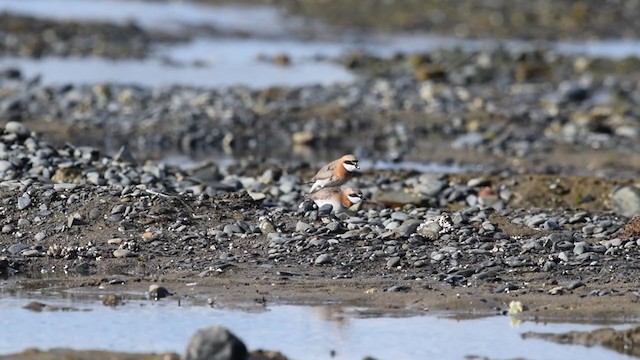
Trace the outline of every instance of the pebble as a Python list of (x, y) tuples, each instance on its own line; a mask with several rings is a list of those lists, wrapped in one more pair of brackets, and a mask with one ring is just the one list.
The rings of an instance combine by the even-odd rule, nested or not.
[(173, 295), (169, 290), (162, 286), (155, 284), (151, 284), (148, 291), (149, 297), (152, 300), (157, 300)]
[(118, 258), (133, 257), (138, 255), (134, 252), (130, 250), (126, 249), (116, 249), (113, 253), (114, 257)]
[(613, 209), (617, 214), (622, 215), (628, 217), (632, 217), (635, 215), (640, 214), (640, 188), (633, 186), (625, 186), (615, 191), (612, 195), (611, 198), (613, 205)]
[(19, 197), (18, 199), (17, 206), (19, 210), (23, 210), (30, 206), (30, 205), (32, 201), (29, 195), (25, 194), (24, 195)]
[(400, 265), (401, 261), (401, 258), (399, 257), (391, 257), (387, 262), (386, 267), (389, 268), (394, 268)]
[(246, 347), (243, 342), (227, 329), (220, 326), (214, 326), (198, 330), (191, 338), (184, 356), (184, 360), (246, 360), (248, 357), (248, 352)]
[(314, 260), (315, 265), (320, 265), (327, 264), (332, 262), (332, 257), (328, 254), (321, 254)]
[(42, 255), (40, 251), (33, 249), (29, 250), (25, 250), (21, 252), (21, 255), (25, 257), (37, 257)]
[(12, 255), (16, 255), (20, 253), (22, 251), (29, 248), (30, 247), (26, 245), (21, 243), (16, 243), (18, 244), (13, 244), (7, 249), (10, 254)]

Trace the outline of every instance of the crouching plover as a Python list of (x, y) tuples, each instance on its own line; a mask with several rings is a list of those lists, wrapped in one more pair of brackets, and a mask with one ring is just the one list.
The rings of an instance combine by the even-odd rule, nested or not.
[(312, 193), (322, 188), (339, 186), (345, 183), (352, 178), (356, 169), (359, 169), (358, 164), (358, 159), (353, 155), (349, 154), (343, 156), (340, 158), (329, 163), (320, 169), (317, 173), (311, 180), (313, 184), (310, 191)]
[(363, 194), (360, 190), (349, 188), (343, 189), (339, 187), (326, 187), (310, 194), (308, 197), (320, 208), (325, 205), (330, 204), (332, 207), (332, 212), (337, 213), (343, 212), (355, 204), (361, 202), (363, 198)]

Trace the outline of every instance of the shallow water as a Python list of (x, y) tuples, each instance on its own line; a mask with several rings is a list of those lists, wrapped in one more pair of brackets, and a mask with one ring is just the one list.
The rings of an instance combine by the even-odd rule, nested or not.
[[(103, 21), (121, 23), (132, 21), (143, 27), (179, 32), (195, 27), (208, 27), (227, 34), (250, 34), (251, 38), (231, 37), (217, 37), (197, 38), (185, 44), (159, 47), (149, 61), (113, 61), (95, 58), (46, 58), (42, 60), (7, 58), (0, 60), (0, 68), (10, 66), (20, 68), (30, 78), (40, 73), (44, 84), (113, 82), (132, 83), (146, 86), (177, 84), (199, 86), (219, 86), (242, 85), (257, 88), (272, 86), (296, 86), (353, 81), (356, 77), (340, 65), (326, 60), (358, 50), (385, 57), (401, 52), (417, 52), (441, 49), (481, 50), (501, 47), (514, 51), (539, 48), (545, 48), (568, 54), (580, 54), (596, 57), (621, 58), (629, 56), (640, 56), (640, 41), (626, 40), (610, 40), (587, 42), (529, 42), (516, 40), (464, 39), (426, 34), (409, 34), (348, 36), (330, 41), (306, 41), (297, 37), (302, 19), (286, 15), (272, 7), (258, 6), (209, 6), (192, 2), (152, 2), (113, 0), (32, 0), (26, 1), (0, 0), (0, 10), (39, 17), (83, 21)], [(284, 67), (258, 60), (260, 56), (272, 56), (285, 53), (292, 60), (292, 66)], [(314, 23), (315, 33), (321, 33), (324, 26)], [(164, 60), (182, 65), (169, 67)], [(205, 66), (193, 66), (194, 62)]]
[(0, 337), (0, 354), (17, 352), (29, 347), (47, 348), (64, 347), (76, 349), (101, 349), (117, 351), (150, 352), (183, 352), (190, 337), (198, 329), (213, 325), (223, 325), (240, 337), (250, 349), (262, 348), (281, 351), (292, 359), (328, 359), (333, 350), (336, 354), (335, 359), (360, 359), (368, 355), (381, 359), (461, 359), (467, 355), (480, 355), (495, 358), (560, 359), (632, 359), (599, 347), (589, 348), (573, 345), (560, 345), (538, 340), (523, 340), (519, 334), (529, 331), (560, 332), (575, 330), (591, 330), (598, 327), (592, 325), (525, 323), (513, 326), (509, 317), (501, 316), (459, 321), (432, 316), (388, 317), (360, 317), (361, 309), (324, 306), (271, 306), (260, 311), (247, 311), (211, 308), (204, 306), (180, 306), (173, 298), (157, 302), (145, 301), (129, 301), (126, 305), (115, 308), (104, 307), (96, 301), (40, 300), (50, 305), (72, 306), (91, 311), (37, 313), (20, 308), (32, 300), (10, 297), (0, 299), (0, 316), (4, 324), (11, 324), (11, 330)]
[(42, 18), (91, 22), (112, 22), (122, 24), (132, 22), (144, 28), (157, 29), (168, 31), (179, 31), (198, 26), (207, 26), (221, 31), (236, 32), (266, 36), (286, 35), (297, 22), (295, 18), (285, 17), (275, 7), (261, 6), (210, 6), (201, 3), (188, 1), (172, 1), (162, 2), (115, 0), (30, 0), (26, 1), (6, 0), (0, 0), (0, 12), (8, 12)]
[(328, 63), (300, 63), (285, 67), (260, 62), (255, 59), (201, 67), (193, 66), (172, 66), (155, 59), (141, 61), (135, 60), (111, 60), (99, 58), (45, 58), (40, 60), (16, 58), (0, 58), (0, 68), (19, 68), (29, 79), (40, 75), (41, 83), (49, 85), (111, 83), (132, 84), (147, 86), (184, 85), (208, 87), (223, 87), (235, 85), (242, 85), (255, 88), (262, 88), (272, 86), (298, 86), (316, 84), (327, 84), (350, 81), (353, 77), (350, 73), (340, 66)]

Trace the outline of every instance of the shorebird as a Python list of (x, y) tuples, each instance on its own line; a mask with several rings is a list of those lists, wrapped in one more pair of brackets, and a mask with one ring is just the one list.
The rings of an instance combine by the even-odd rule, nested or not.
[(311, 188), (310, 193), (317, 191), (322, 188), (339, 186), (345, 183), (352, 178), (356, 169), (359, 169), (358, 164), (358, 160), (354, 155), (348, 154), (338, 159), (331, 162), (321, 168), (311, 180), (313, 184)]
[(313, 200), (316, 205), (320, 208), (325, 205), (330, 204), (332, 207), (332, 212), (337, 213), (342, 212), (354, 205), (362, 201), (363, 197), (363, 193), (357, 189), (347, 188), (343, 189), (339, 187), (327, 187), (319, 190), (308, 195), (309, 199)]

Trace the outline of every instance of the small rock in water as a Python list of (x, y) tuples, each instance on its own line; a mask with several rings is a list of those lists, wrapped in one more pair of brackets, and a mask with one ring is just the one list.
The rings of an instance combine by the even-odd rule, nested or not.
[(102, 301), (103, 305), (113, 307), (120, 305), (122, 303), (122, 299), (120, 296), (113, 294), (106, 294), (102, 299)]
[(219, 326), (214, 326), (198, 330), (190, 339), (184, 358), (186, 360), (246, 360), (248, 356), (247, 349), (243, 342), (232, 333), (223, 327)]
[(158, 300), (162, 298), (169, 296), (174, 294), (169, 291), (169, 290), (162, 286), (160, 286), (156, 284), (153, 284), (149, 286), (149, 298), (153, 300)]

